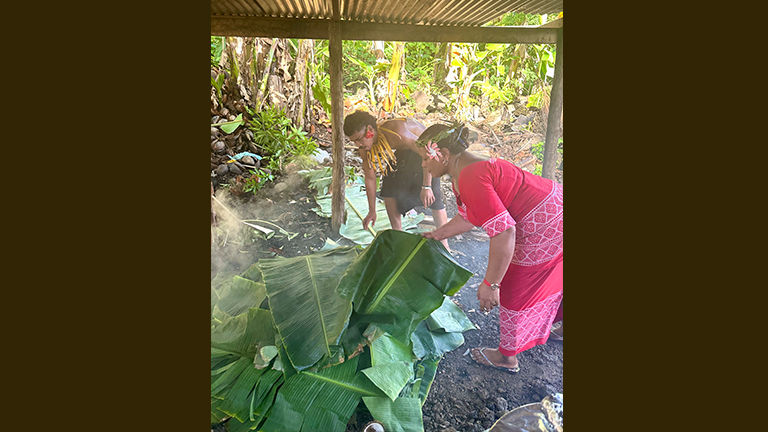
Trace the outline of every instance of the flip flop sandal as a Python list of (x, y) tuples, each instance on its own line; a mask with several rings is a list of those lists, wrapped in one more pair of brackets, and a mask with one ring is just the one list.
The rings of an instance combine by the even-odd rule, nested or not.
[(560, 335), (554, 331), (558, 329), (562, 326), (562, 322), (557, 322), (552, 325), (549, 339), (556, 341), (563, 341), (563, 336)]
[(509, 373), (514, 374), (519, 373), (520, 369), (519, 365), (513, 368), (509, 368), (501, 366), (497, 366), (490, 361), (484, 353), (485, 347), (481, 348), (473, 348), (470, 353), (479, 352), (488, 364), (484, 364), (477, 360), (472, 355), (471, 357), (476, 363), (482, 366), (491, 367), (497, 369), (503, 370)]

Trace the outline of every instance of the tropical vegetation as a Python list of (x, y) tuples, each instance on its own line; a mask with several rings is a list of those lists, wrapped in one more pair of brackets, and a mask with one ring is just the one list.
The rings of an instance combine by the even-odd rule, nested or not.
[[(343, 41), (343, 79), (346, 109), (362, 108), (378, 114), (384, 112), (400, 116), (436, 111), (444, 117), (475, 123), (493, 115), (505, 117), (522, 106), (547, 109), (553, 76), (555, 55), (555, 45), (539, 44), (449, 43), (360, 41)], [(251, 151), (265, 157), (259, 167), (242, 167), (234, 173), (249, 176), (252, 183), (261, 185), (280, 175), (285, 164), (296, 159), (304, 160), (317, 149), (317, 143), (304, 132), (313, 132), (316, 124), (329, 124), (330, 112), (329, 50), (327, 40), (272, 39), (211, 37), (211, 78), (212, 124), (232, 122), (240, 115), (233, 132), (212, 132), (212, 140), (225, 143), (218, 156), (212, 157), (212, 166), (231, 163), (224, 154)], [(487, 25), (540, 25), (562, 16), (509, 13)]]
[(456, 263), (439, 242), (399, 231), (385, 230), (364, 250), (358, 246), (332, 247), (310, 255), (290, 258), (262, 259), (241, 274), (229, 277), (217, 276), (211, 283), (211, 425), (225, 424), (229, 431), (342, 431), (358, 410), (381, 422), (388, 431), (423, 431), (421, 407), (427, 397), (442, 355), (464, 343), (462, 333), (475, 327), (449, 297), (458, 291), (472, 274)]

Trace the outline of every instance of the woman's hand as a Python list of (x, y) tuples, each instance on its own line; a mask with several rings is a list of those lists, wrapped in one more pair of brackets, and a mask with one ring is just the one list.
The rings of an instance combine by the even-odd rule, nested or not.
[(492, 289), (484, 283), (481, 283), (477, 291), (477, 296), (480, 307), (484, 312), (490, 312), (494, 307), (498, 306), (500, 301), (499, 296), (499, 289), (494, 290)]
[(426, 188), (422, 187), (420, 194), (421, 201), (424, 207), (426, 208), (430, 206), (434, 203), (435, 199), (434, 194), (431, 188)]
[(421, 233), (422, 236), (426, 238), (437, 240), (439, 241), (444, 239), (445, 237), (441, 235), (440, 236), (439, 230), (433, 230), (435, 231), (425, 232)]
[(370, 223), (372, 227), (375, 226), (375, 222), (377, 218), (376, 212), (374, 211), (369, 211), (369, 212), (363, 220), (363, 229), (368, 229), (368, 224)]

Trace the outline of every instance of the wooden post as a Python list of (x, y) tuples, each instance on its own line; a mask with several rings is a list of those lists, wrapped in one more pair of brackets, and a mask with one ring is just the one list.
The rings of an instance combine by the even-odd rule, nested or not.
[(340, 0), (333, 0), (333, 17), (329, 25), (329, 42), (330, 90), (332, 110), (332, 157), (333, 161), (332, 174), (332, 206), (331, 227), (334, 235), (338, 235), (340, 227), (346, 219), (345, 208), (345, 190), (343, 116), (342, 52), (341, 26), (340, 19)]
[(560, 127), (560, 120), (562, 115), (563, 103), (563, 86), (562, 82), (563, 60), (563, 33), (562, 29), (558, 29), (557, 37), (555, 66), (553, 82), (551, 93), (545, 140), (543, 159), (542, 176), (549, 179), (555, 179), (555, 165), (557, 157), (558, 138), (561, 132)]

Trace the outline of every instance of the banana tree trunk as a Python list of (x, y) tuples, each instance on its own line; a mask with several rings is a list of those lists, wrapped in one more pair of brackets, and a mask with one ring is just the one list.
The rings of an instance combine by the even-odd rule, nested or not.
[(304, 39), (299, 41), (298, 51), (296, 59), (293, 94), (296, 99), (296, 104), (292, 115), (294, 123), (298, 128), (304, 129), (305, 123), (307, 119), (306, 113), (308, 100), (309, 90), (307, 72), (307, 64), (313, 41)]
[(449, 71), (451, 55), (451, 43), (440, 43), (437, 53), (435, 55), (435, 61), (433, 71), (433, 84), (438, 87), (443, 87), (445, 84), (445, 79)]
[(557, 142), (561, 132), (560, 122), (563, 106), (563, 95), (562, 91), (563, 87), (562, 77), (563, 63), (562, 28), (558, 32), (556, 51), (555, 67), (551, 97), (550, 100), (543, 158), (542, 176), (551, 179), (555, 179), (555, 165), (557, 157)]
[(510, 65), (507, 79), (514, 81), (517, 77), (521, 66), (525, 58), (527, 45), (525, 44), (518, 44), (515, 49), (514, 57)]
[(261, 83), (254, 102), (256, 108), (256, 112), (260, 110), (264, 100), (266, 96), (267, 85), (270, 74), (271, 67), (277, 45), (277, 39), (273, 39), (269, 52), (266, 59), (264, 68), (262, 72)]
[(333, 162), (332, 189), (332, 207), (331, 228), (334, 235), (338, 235), (339, 229), (346, 219), (345, 208), (345, 190), (343, 116), (343, 80), (342, 57), (343, 53), (340, 16), (340, 0), (334, 0), (332, 4), (334, 13), (333, 18), (329, 24), (329, 65), (330, 79), (332, 135), (332, 158)]

